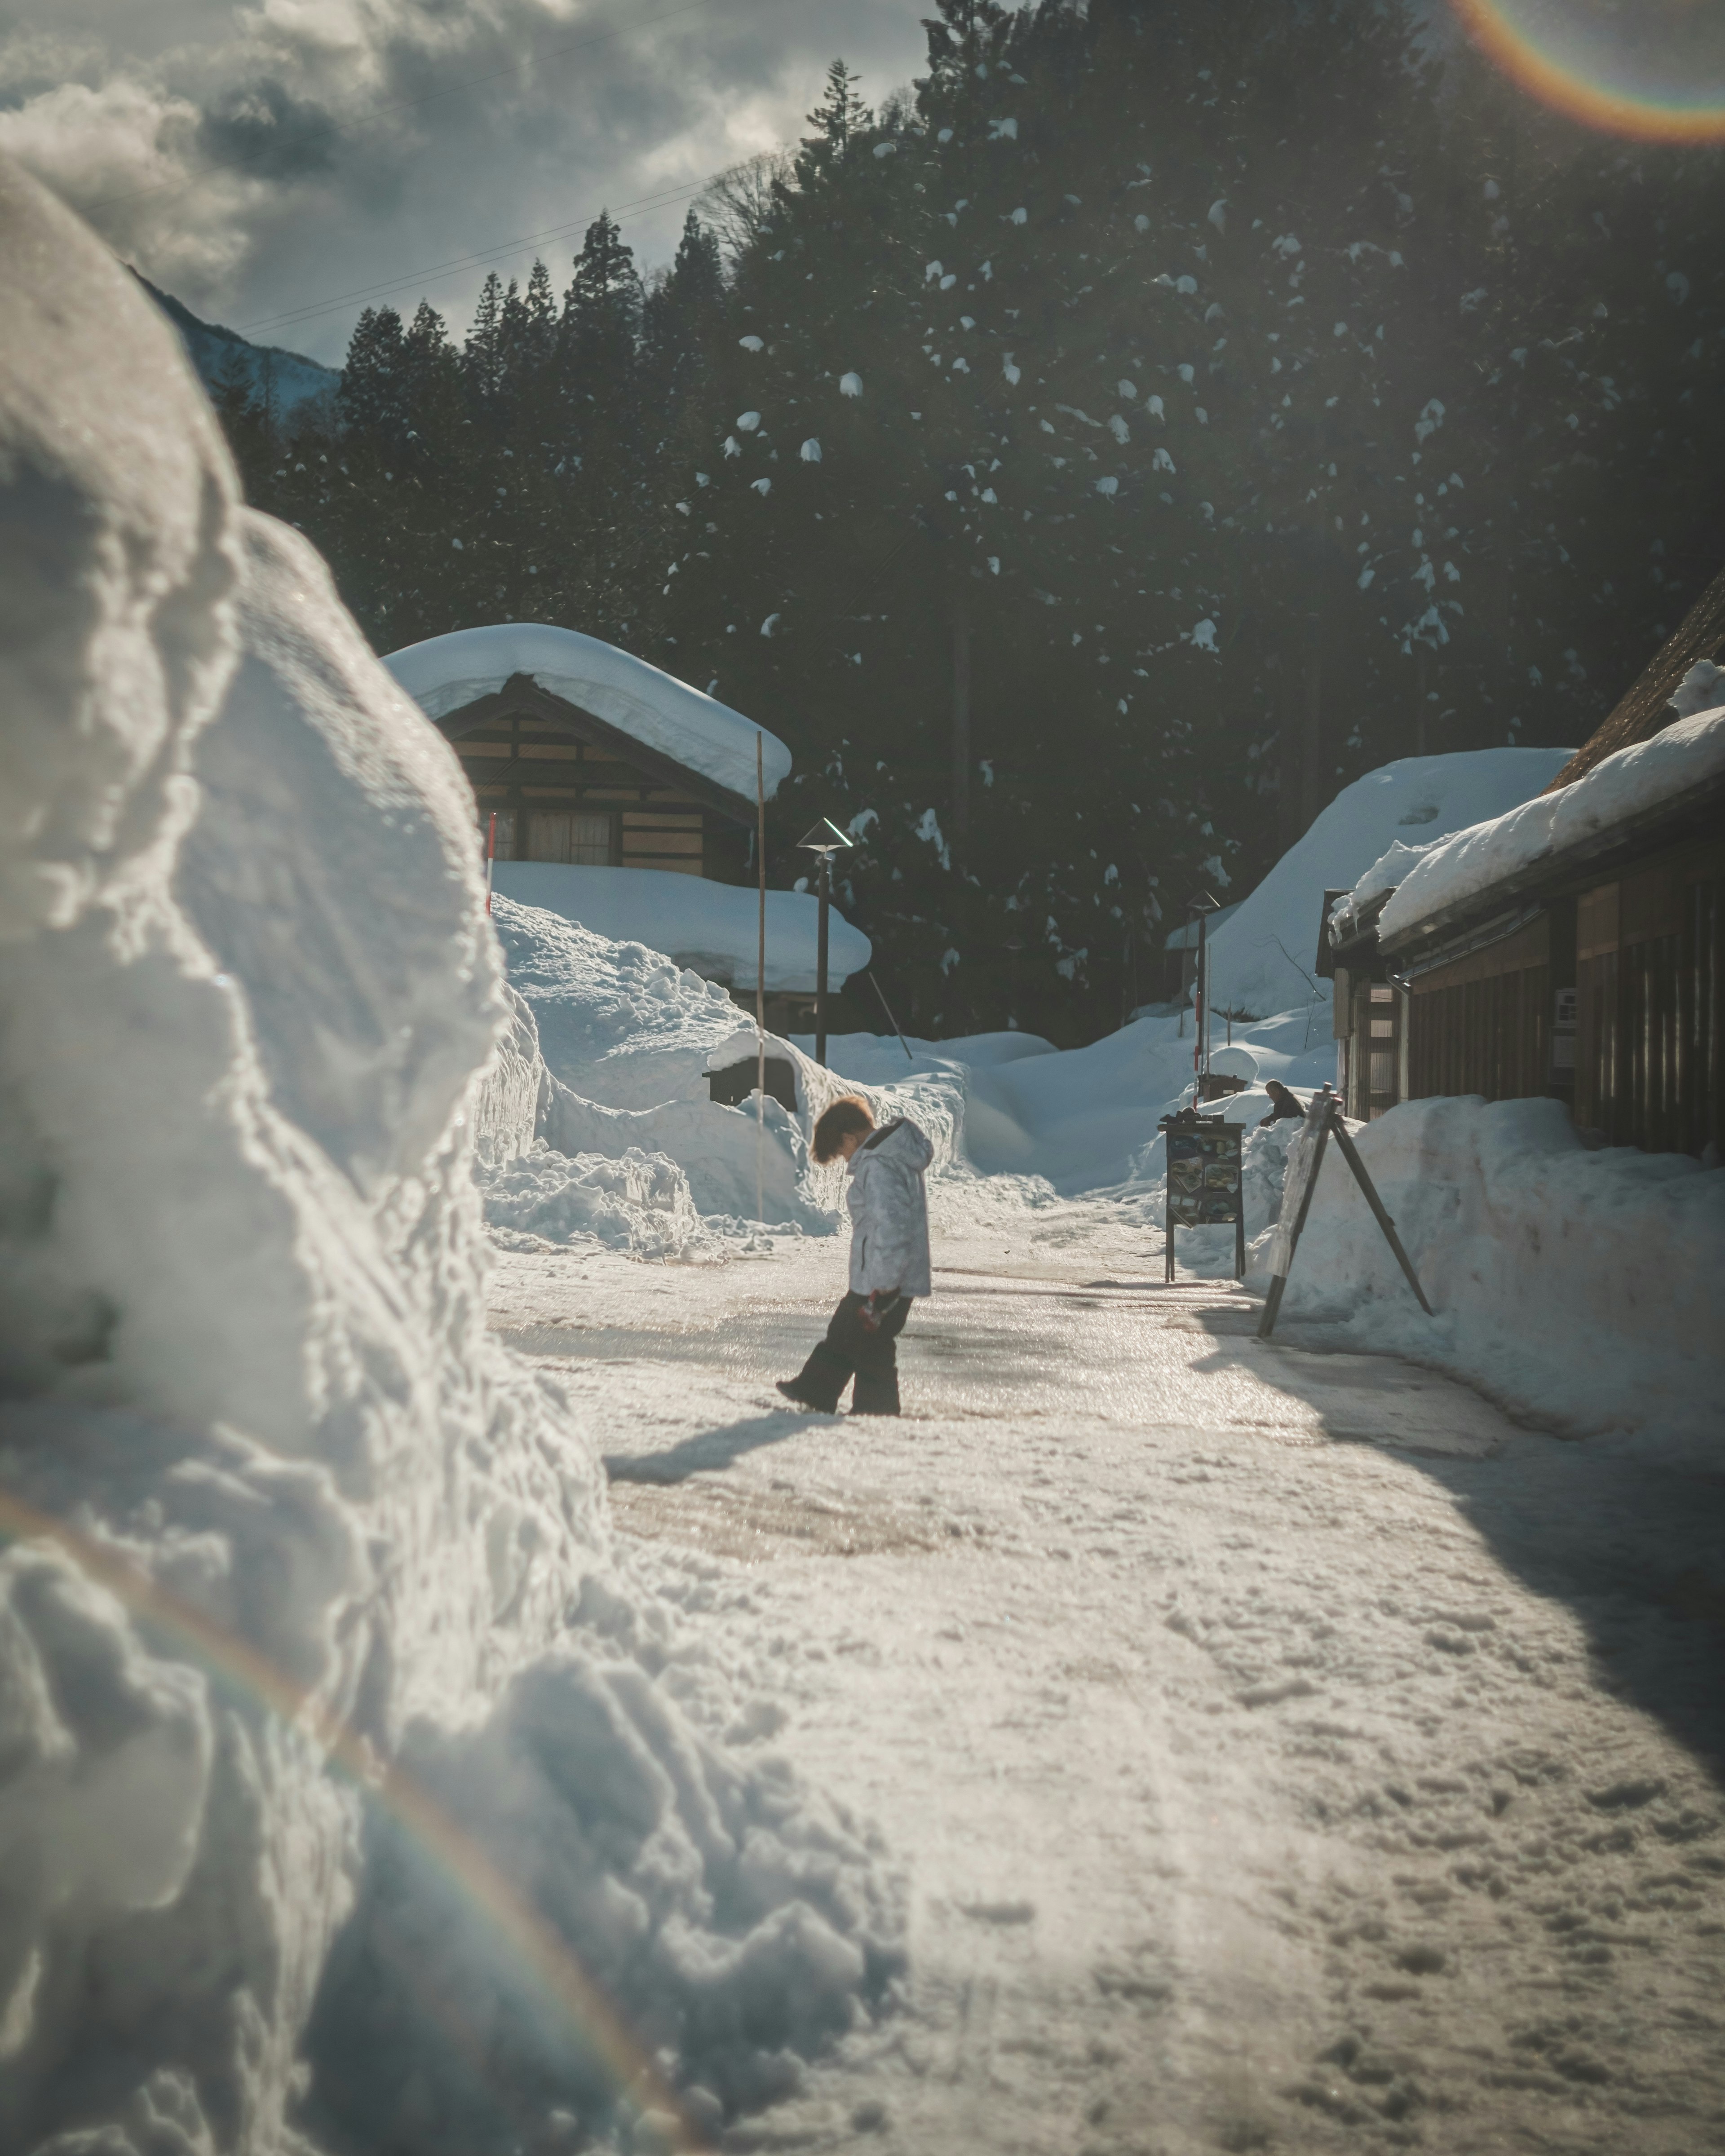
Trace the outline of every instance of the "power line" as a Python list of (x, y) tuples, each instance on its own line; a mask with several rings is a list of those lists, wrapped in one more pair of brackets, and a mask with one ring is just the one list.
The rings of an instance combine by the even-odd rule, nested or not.
[(648, 28), (720, 3), (721, 0), (685, 0), (683, 4), (639, 23), (622, 23), (569, 44), (527, 55), (501, 68), (461, 80), (416, 98), (399, 100), (374, 106), (367, 112), (311, 130), (283, 141), (272, 141), (180, 181), (165, 180), (107, 198), (87, 207), (83, 213), (92, 217), (105, 209), (162, 192), (184, 192), (222, 172), (343, 133), (357, 126), (401, 112), (419, 110), (430, 104), (608, 42), (632, 30)]

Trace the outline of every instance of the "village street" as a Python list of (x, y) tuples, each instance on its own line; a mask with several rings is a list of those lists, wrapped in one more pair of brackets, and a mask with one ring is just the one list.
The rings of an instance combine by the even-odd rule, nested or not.
[[(906, 2003), (726, 2146), (1148, 2156), (1215, 2149), (1547, 2150), (1693, 2156), (1725, 2146), (1725, 1849), (1717, 1553), (1725, 1482), (1646, 1446), (1569, 1444), (1516, 1425), (1466, 1389), (1411, 1366), (1255, 1340), (1258, 1304), (1229, 1282), (1162, 1283), (1161, 1252), (1106, 1201), (991, 1210), (975, 1184), (964, 1217), (936, 1191), (936, 1295), (916, 1312), (901, 1349), (906, 1413), (897, 1424), (798, 1415), (775, 1404), (770, 1379), (795, 1368), (843, 1284), (844, 1244), (781, 1240), (771, 1254), (711, 1268), (640, 1266), (607, 1255), (500, 1256), (492, 1323), (562, 1379), (598, 1430), (625, 1559), (679, 1611), (680, 1690), (723, 1743), (781, 1756), (881, 1839), (909, 1897)], [(752, 1711), (726, 1728), (729, 1676)]]

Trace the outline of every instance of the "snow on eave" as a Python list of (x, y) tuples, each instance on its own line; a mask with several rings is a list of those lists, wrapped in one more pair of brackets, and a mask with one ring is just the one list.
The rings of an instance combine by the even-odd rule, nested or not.
[[(1377, 922), (1380, 944), (1386, 949), (1403, 948), (1468, 915), (1507, 901), (1539, 879), (1630, 839), (1640, 828), (1702, 808), (1715, 797), (1725, 797), (1725, 706), (1677, 722), (1615, 754), (1556, 793), (1543, 793), (1504, 815), (1452, 835), (1425, 850), (1389, 893)], [(1343, 906), (1363, 905), (1382, 886), (1376, 864)]]
[(791, 752), (783, 742), (731, 708), (634, 654), (579, 632), (542, 624), (503, 624), (456, 631), (408, 646), (386, 656), (382, 663), (429, 717), (436, 721), (485, 696), (496, 693), (512, 675), (526, 674), (542, 687), (750, 803), (756, 796), (756, 741), (761, 742), (764, 791), (770, 798), (793, 767)]

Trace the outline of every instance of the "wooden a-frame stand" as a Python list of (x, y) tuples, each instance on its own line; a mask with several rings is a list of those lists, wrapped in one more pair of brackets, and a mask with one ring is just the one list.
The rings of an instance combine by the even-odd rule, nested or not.
[[(1423, 1311), (1434, 1316), (1413, 1266), (1396, 1233), (1394, 1224), (1379, 1198), (1339, 1111), (1339, 1102), (1334, 1096), (1324, 1092), (1317, 1096), (1308, 1111), (1308, 1128), (1316, 1127), (1315, 1149), (1291, 1229), (1284, 1267), (1291, 1270), (1294, 1253), (1306, 1223), (1327, 1139), (1333, 1136)], [(1288, 1275), (1286, 1270), (1272, 1276), (1266, 1306), (1256, 1335), (1266, 1339), (1271, 1335), (1281, 1306)]]

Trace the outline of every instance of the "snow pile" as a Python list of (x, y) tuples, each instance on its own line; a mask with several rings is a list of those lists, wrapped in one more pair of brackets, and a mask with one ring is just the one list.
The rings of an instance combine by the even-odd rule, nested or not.
[[(485, 920), (465, 786), (451, 753), (380, 670), (304, 542), (244, 510), (218, 432), (168, 328), (100, 244), (33, 184), (0, 169), (0, 547), (13, 611), (0, 664), (0, 993), (9, 1022), (0, 1040), (0, 1686), (8, 1707), (0, 1869), (1, 2146), (126, 2156), (390, 2144), (432, 2155), (624, 2137), (643, 2109), (706, 2116), (793, 2076), (796, 2053), (859, 2013), (891, 1964), (894, 1918), (875, 1856), (820, 1804), (721, 1739), (737, 1702), (690, 1718), (675, 1633), (616, 1570), (596, 1449), (561, 1395), (487, 1335), (474, 1122), (483, 1106), (500, 1154), (520, 1138), (541, 1082)], [(483, 1066), (507, 1029), (502, 1080)]]
[[(872, 1085), (821, 1067), (793, 1044), (768, 1034), (768, 1055), (790, 1063), (798, 1102), (794, 1114), (769, 1098), (758, 1121), (752, 1101), (734, 1108), (713, 1102), (707, 1074), (757, 1059), (757, 1034), (722, 990), (639, 943), (617, 942), (557, 915), (496, 896), (492, 914), (518, 1002), (519, 1076), (497, 1096), (499, 1123), (480, 1131), (487, 1217), (498, 1228), (563, 1242), (590, 1234), (639, 1254), (711, 1255), (711, 1236), (747, 1237), (757, 1226), (823, 1235), (843, 1224), (843, 1171), (814, 1165), (809, 1152), (814, 1122), (829, 1101), (850, 1091), (869, 1099), (878, 1116), (912, 1114), (934, 1141), (937, 1163), (952, 1163), (962, 1151), (963, 1103), (957, 1082), (926, 1070), (910, 1086)], [(581, 1164), (634, 1157), (660, 1158), (685, 1183), (703, 1233), (667, 1229), (665, 1203), (639, 1204), (634, 1187)], [(572, 1190), (603, 1187), (606, 1202), (586, 1221)], [(531, 1127), (509, 1102), (533, 1099)], [(539, 1141), (531, 1162), (516, 1160)]]
[(1574, 752), (1562, 749), (1502, 748), (1399, 760), (1349, 784), (1329, 805), (1209, 942), (1212, 1005), (1265, 1017), (1327, 993), (1312, 972), (1322, 924), (1324, 892), (1354, 883), (1394, 844), (1422, 845), (1506, 811), (1538, 794)]
[(539, 624), (507, 624), (461, 630), (425, 640), (389, 654), (382, 662), (395, 680), (434, 721), (498, 690), (515, 674), (528, 675), (542, 687), (752, 803), (756, 797), (757, 740), (761, 743), (765, 793), (770, 798), (793, 767), (790, 752), (783, 742), (728, 707), (634, 655), (578, 631)]
[[(522, 861), (495, 864), (495, 889), (525, 906), (551, 911), (614, 941), (638, 942), (719, 984), (754, 991), (760, 952), (757, 891), (675, 871)], [(769, 993), (814, 993), (817, 981), (819, 900), (805, 893), (769, 890), (767, 895), (766, 988)], [(869, 938), (829, 907), (829, 979), (834, 989), (869, 965), (872, 953)]]
[(1709, 660), (1703, 659), (1695, 663), (1687, 671), (1666, 706), (1683, 720), (1719, 707), (1719, 684), (1725, 680), (1725, 671)]
[(1384, 940), (1400, 936), (1435, 915), (1519, 875), (1643, 812), (1661, 806), (1725, 776), (1725, 707), (1676, 721), (1648, 740), (1617, 752), (1579, 779), (1553, 793), (1526, 801), (1522, 806), (1467, 829), (1427, 851), (1407, 870), (1379, 916), (1378, 934)]
[[(1453, 1369), (1516, 1410), (1575, 1435), (1653, 1424), (1716, 1442), (1725, 1383), (1725, 1335), (1718, 1323), (1718, 1281), (1725, 1271), (1725, 1173), (1704, 1170), (1689, 1156), (1583, 1148), (1561, 1101), (1538, 1098), (1488, 1104), (1473, 1097), (1404, 1102), (1368, 1125), (1348, 1127), (1437, 1316), (1421, 1313), (1345, 1163), (1328, 1148), (1282, 1305), (1287, 1318), (1322, 1327), (1328, 1343), (1397, 1352)], [(1250, 1255), (1255, 1274), (1268, 1268), (1271, 1237)]]
[(572, 1158), (553, 1151), (541, 1139), (529, 1152), (480, 1176), (486, 1220), (506, 1246), (531, 1248), (588, 1237), (644, 1260), (680, 1259), (708, 1241), (685, 1175), (670, 1158), (631, 1147), (618, 1159), (587, 1152)]
[(562, 1083), (588, 1100), (624, 1109), (650, 1106), (671, 1098), (702, 1096), (711, 1051), (737, 1032), (742, 1014), (723, 990), (639, 941), (614, 941), (606, 929), (519, 901), (499, 891), (491, 916), (513, 988), (528, 1006), (546, 1065)]

